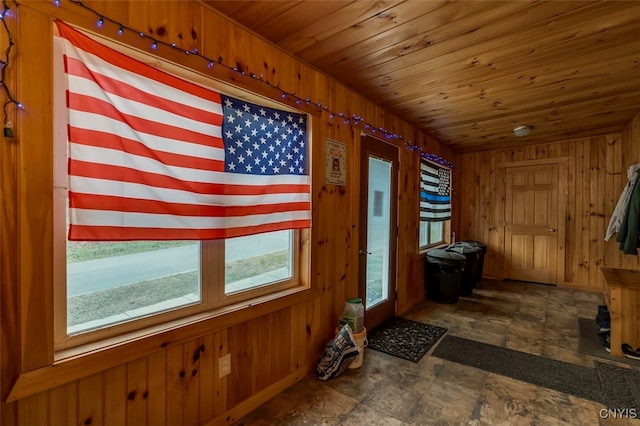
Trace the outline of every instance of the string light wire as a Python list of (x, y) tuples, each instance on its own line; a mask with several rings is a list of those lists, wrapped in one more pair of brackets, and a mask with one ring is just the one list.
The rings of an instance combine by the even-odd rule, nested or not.
[[(450, 168), (455, 167), (453, 163), (435, 154), (425, 152), (422, 147), (410, 141), (404, 139), (402, 135), (392, 133), (381, 127), (376, 127), (372, 124), (368, 122), (361, 116), (354, 114), (350, 116), (342, 112), (334, 112), (321, 102), (315, 102), (308, 98), (303, 98), (298, 96), (294, 93), (290, 93), (281, 89), (281, 96), (283, 99), (290, 98), (294, 99), (297, 106), (303, 103), (308, 105), (313, 104), (327, 112), (330, 119), (338, 116), (343, 123), (347, 125), (361, 127), (372, 134), (380, 134), (387, 139), (397, 139), (403, 142), (407, 150), (416, 152), (423, 158), (440, 164)], [(99, 28), (103, 28), (107, 22), (113, 24), (118, 28), (117, 33), (120, 37), (124, 31), (128, 31), (138, 35), (143, 38), (148, 37), (151, 41), (150, 46), (152, 50), (158, 50), (160, 45), (168, 48), (180, 51), (186, 55), (191, 55), (201, 57), (205, 62), (207, 68), (212, 68), (215, 66), (220, 66), (237, 73), (251, 78), (273, 87), (271, 83), (263, 79), (263, 75), (258, 76), (253, 73), (248, 73), (236, 66), (229, 66), (223, 63), (221, 58), (215, 60), (200, 54), (196, 47), (193, 50), (183, 49), (177, 46), (176, 43), (170, 43), (155, 39), (154, 37), (143, 32), (127, 26), (105, 15), (86, 5), (81, 0), (69, 0), (69, 2), (82, 7), (95, 15), (97, 19), (96, 24)], [(59, 5), (60, 0), (54, 0), (55, 5)]]
[(4, 54), (4, 58), (0, 59), (0, 85), (4, 91), (7, 98), (7, 101), (3, 104), (4, 128), (4, 136), (9, 137), (13, 136), (12, 124), (9, 120), (8, 110), (8, 106), (14, 104), (21, 109), (23, 108), (22, 104), (15, 99), (11, 91), (6, 83), (6, 73), (9, 66), (11, 52), (15, 43), (13, 36), (6, 21), (7, 17), (11, 16), (11, 11), (7, 3), (7, 0), (2, 0), (2, 11), (0, 14), (0, 20), (2, 23), (2, 27), (7, 34), (8, 44)]

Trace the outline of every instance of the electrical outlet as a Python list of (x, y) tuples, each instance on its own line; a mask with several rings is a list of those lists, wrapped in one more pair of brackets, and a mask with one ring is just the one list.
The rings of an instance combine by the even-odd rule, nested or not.
[(231, 357), (230, 353), (225, 355), (219, 358), (219, 378), (221, 378), (231, 373)]

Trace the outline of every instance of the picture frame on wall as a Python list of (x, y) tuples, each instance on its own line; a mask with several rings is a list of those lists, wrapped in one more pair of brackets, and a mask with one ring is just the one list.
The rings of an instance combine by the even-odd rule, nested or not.
[(346, 144), (327, 138), (325, 141), (325, 183), (342, 186), (346, 186), (347, 172), (347, 167), (346, 156), (347, 158)]

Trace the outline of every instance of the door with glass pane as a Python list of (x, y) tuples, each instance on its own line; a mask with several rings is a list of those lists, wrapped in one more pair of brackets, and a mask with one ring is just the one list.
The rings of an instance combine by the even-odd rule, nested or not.
[(396, 291), (397, 187), (398, 159), (398, 151), (397, 147), (363, 135), (360, 162), (361, 169), (359, 238), (359, 294), (364, 295), (363, 300), (365, 307), (365, 326), (371, 330), (395, 314)]

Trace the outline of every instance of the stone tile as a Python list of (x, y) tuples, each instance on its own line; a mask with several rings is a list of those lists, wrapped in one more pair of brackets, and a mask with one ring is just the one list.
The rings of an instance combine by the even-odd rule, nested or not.
[(578, 330), (578, 325), (577, 316), (574, 308), (573, 312), (565, 309), (564, 307), (560, 309), (548, 309), (547, 312), (545, 322), (545, 326), (550, 329), (571, 329)]
[(472, 340), (494, 345), (498, 346), (502, 346), (505, 340), (505, 333), (492, 333), (481, 330), (475, 329), (467, 329), (459, 330), (452, 334), (461, 337)]
[(526, 323), (531, 323), (533, 324), (540, 323), (540, 324), (545, 322), (546, 315), (546, 311), (544, 306), (536, 306), (520, 305), (514, 313), (512, 317), (512, 323), (515, 321)]
[[(470, 314), (484, 314), (488, 313), (491, 309), (491, 305), (484, 303), (479, 299), (467, 298), (461, 298), (458, 306), (457, 313), (463, 312), (468, 315)], [(475, 319), (477, 316), (471, 315), (471, 317)]]
[(551, 346), (562, 347), (572, 351), (577, 351), (578, 343), (578, 336), (575, 335), (563, 334), (556, 331), (555, 332), (551, 332), (543, 334), (543, 342), (545, 346), (547, 345)]
[[(425, 359), (426, 355), (417, 363), (396, 357), (385, 353), (367, 349), (365, 355), (365, 363), (362, 368), (364, 373), (392, 383), (400, 383), (406, 380), (410, 380), (418, 375), (424, 379), (435, 378), (435, 372), (431, 372), (428, 366), (422, 363)], [(370, 352), (371, 356), (367, 357)], [(434, 364), (432, 367), (436, 368)]]
[(525, 324), (520, 321), (514, 321), (507, 331), (504, 342), (504, 346), (510, 349), (516, 350), (529, 353), (541, 356), (545, 339), (543, 328), (534, 323)]
[(508, 336), (505, 340), (504, 347), (513, 350), (527, 353), (540, 356), (543, 352), (543, 341), (522, 340), (516, 337)]
[(597, 424), (599, 420), (598, 412), (600, 404), (587, 400), (546, 388), (537, 387), (536, 410), (536, 420), (544, 424), (554, 424), (560, 421), (560, 424), (583, 425), (588, 425)]
[(420, 375), (426, 379), (436, 379), (438, 375), (445, 366), (446, 361), (439, 358), (434, 357), (430, 356), (430, 352), (434, 350), (437, 345), (434, 345), (430, 350), (416, 365), (417, 370), (420, 374)]
[(358, 404), (351, 412), (344, 416), (340, 420), (340, 425), (357, 425), (380, 426), (402, 426), (406, 424), (402, 421), (379, 410), (370, 404)]
[(577, 351), (570, 348), (545, 344), (543, 347), (542, 356), (560, 361), (566, 362), (590, 368), (594, 367), (593, 361), (595, 358), (578, 353)]
[(471, 416), (473, 411), (480, 391), (470, 389), (456, 384), (443, 381), (435, 381), (429, 390), (428, 394), (424, 395), (417, 405), (415, 409), (405, 422), (412, 425), (435, 425), (466, 424)]
[(484, 387), (481, 392), (477, 407), (474, 413), (477, 419), (486, 423), (495, 425), (500, 424), (532, 424), (535, 420), (534, 416), (536, 411), (536, 386), (505, 377), (493, 374), (489, 374)]
[(312, 413), (316, 417), (324, 419), (329, 418), (336, 418), (341, 415), (349, 412), (359, 403), (358, 399), (342, 393), (326, 385), (320, 387), (315, 391), (310, 391), (307, 395), (296, 402), (294, 410), (299, 413)]
[[(368, 369), (365, 369), (364, 366), (357, 369), (349, 369), (339, 376), (326, 382), (326, 386), (331, 388), (360, 402), (369, 394), (374, 387), (379, 385), (380, 377), (374, 373), (369, 373)], [(369, 362), (367, 355), (367, 350), (365, 353), (365, 362)]]
[[(418, 395), (396, 383), (385, 382), (379, 386), (375, 387), (367, 397), (361, 403), (371, 407), (375, 407), (377, 411), (403, 421), (409, 418), (411, 414), (417, 407), (422, 397), (427, 391), (426, 385), (422, 395)], [(429, 388), (429, 394), (432, 388)]]
[(464, 387), (473, 390), (481, 390), (484, 386), (489, 373), (475, 368), (444, 360), (444, 366), (437, 376), (438, 380)]
[(276, 423), (272, 423), (272, 425), (285, 426), (298, 426), (302, 425), (325, 426), (337, 426), (341, 424), (339, 418), (335, 416), (319, 416), (309, 411), (303, 411), (296, 408), (290, 411), (287, 415), (280, 419)]
[(603, 293), (599, 292), (574, 291), (574, 300), (579, 301), (586, 302), (597, 305), (598, 304), (603, 304), (604, 300)]

